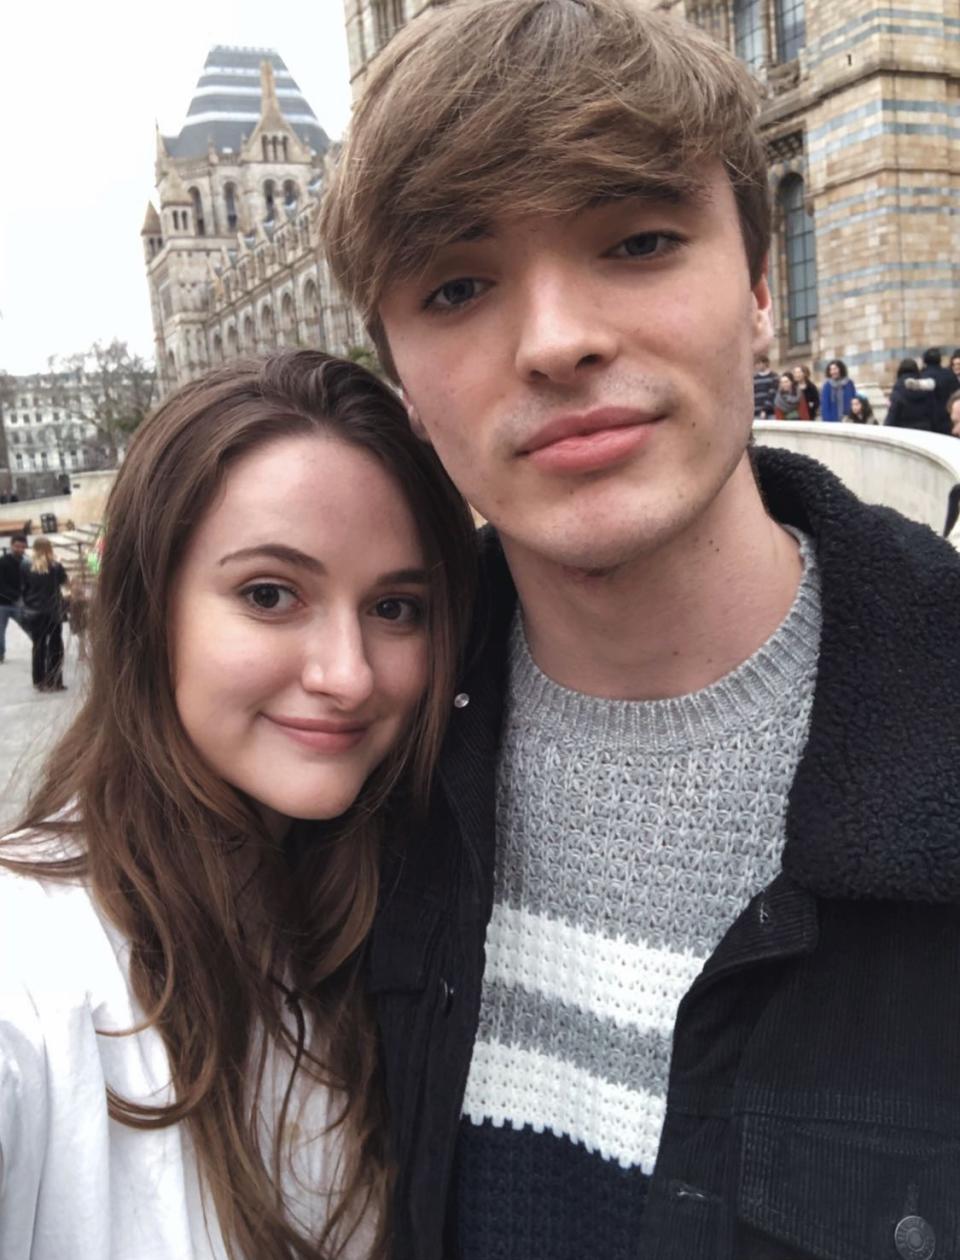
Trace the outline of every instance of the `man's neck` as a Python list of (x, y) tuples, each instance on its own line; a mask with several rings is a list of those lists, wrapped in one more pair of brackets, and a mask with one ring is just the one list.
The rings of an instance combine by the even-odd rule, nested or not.
[(663, 699), (691, 693), (712, 684), (749, 658), (774, 632), (789, 612), (801, 578), (802, 565), (796, 540), (766, 514), (746, 457), (706, 513), (679, 537), (611, 572), (598, 576), (569, 569), (502, 540), (517, 588), (532, 658), (547, 676), (569, 689), (599, 697), (630, 700)]

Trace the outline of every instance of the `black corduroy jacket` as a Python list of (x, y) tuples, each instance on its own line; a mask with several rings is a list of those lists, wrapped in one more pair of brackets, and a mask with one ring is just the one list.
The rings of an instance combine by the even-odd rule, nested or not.
[[(790, 793), (782, 871), (734, 922), (681, 1004), (676, 1021), (665, 1126), (635, 1253), (640, 1260), (920, 1260), (960, 1257), (960, 599), (960, 556), (930, 531), (886, 509), (866, 507), (820, 464), (782, 451), (759, 449), (753, 453), (760, 486), (772, 516), (813, 536), (821, 572), (822, 640), (809, 738)], [(483, 625), (445, 745), (428, 825), (389, 860), (369, 953), (368, 979), (377, 1004), (398, 1174), (395, 1205), (395, 1260), (454, 1260), (452, 1170), (464, 1089), (478, 1020), (486, 928), (492, 905), (496, 757), (506, 684), (506, 640), (516, 596), (494, 534), (484, 536)]]

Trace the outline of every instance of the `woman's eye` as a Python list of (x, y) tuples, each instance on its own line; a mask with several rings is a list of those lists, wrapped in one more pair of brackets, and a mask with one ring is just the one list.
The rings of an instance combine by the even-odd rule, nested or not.
[(276, 612), (287, 612), (292, 610), (298, 602), (297, 597), (293, 591), (283, 586), (273, 583), (258, 583), (246, 588), (242, 593), (248, 604), (258, 611)]
[(395, 624), (416, 624), (423, 620), (423, 609), (421, 604), (417, 599), (393, 597), (380, 600), (374, 605), (373, 612), (375, 616)]
[(672, 250), (681, 244), (679, 238), (660, 232), (645, 232), (631, 235), (618, 244), (611, 252), (614, 256), (639, 258), (659, 256)]
[(467, 277), (461, 277), (446, 282), (429, 294), (424, 303), (425, 308), (444, 310), (452, 310), (465, 305), (480, 295), (483, 291), (483, 283), (475, 278)]

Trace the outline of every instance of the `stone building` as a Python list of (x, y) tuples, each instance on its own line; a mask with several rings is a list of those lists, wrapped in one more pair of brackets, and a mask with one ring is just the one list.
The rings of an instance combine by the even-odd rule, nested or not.
[[(960, 11), (955, 0), (900, 0), (894, 8), (874, 0), (664, 0), (660, 5), (706, 28), (748, 62), (767, 89), (763, 118), (775, 211), (775, 240), (769, 267), (776, 309), (776, 363), (807, 362), (821, 372), (828, 359), (840, 356), (863, 387), (889, 386), (899, 359), (938, 345), (947, 353), (960, 344)], [(400, 27), (442, 0), (344, 0), (353, 89), (361, 87), (370, 61)]]
[(52, 372), (25, 376), (1, 376), (0, 381), (0, 496), (15, 493), (19, 499), (30, 499), (67, 491), (72, 472), (102, 467), (103, 461), (96, 427), (88, 420), (83, 380), (71, 373)]
[(141, 231), (153, 319), (159, 396), (224, 359), (286, 345), (317, 346), (341, 353), (366, 344), (362, 327), (331, 284), (316, 244), (317, 204), (330, 142), (280, 57), (273, 50), (215, 47), (208, 56), (180, 133), (175, 138), (158, 135), (155, 170), (159, 209), (150, 202)]

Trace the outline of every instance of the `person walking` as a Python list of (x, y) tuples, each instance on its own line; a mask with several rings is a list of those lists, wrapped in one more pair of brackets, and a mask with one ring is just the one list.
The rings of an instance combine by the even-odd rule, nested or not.
[(11, 536), (9, 549), (0, 556), (0, 664), (4, 663), (6, 647), (6, 634), (8, 622), (12, 619), (28, 634), (24, 621), (23, 602), (23, 590), (25, 573), (27, 566), (25, 555), (27, 548), (27, 538), (25, 533), (17, 532)]
[(821, 391), (821, 399), (822, 419), (827, 422), (840, 422), (848, 412), (853, 398), (856, 393), (856, 386), (848, 374), (846, 365), (842, 360), (834, 359), (828, 363), (826, 378)]
[(861, 501), (819, 462), (753, 442), (752, 365), (771, 351), (772, 307), (765, 269), (771, 237), (770, 191), (755, 81), (743, 64), (696, 26), (632, 0), (464, 0), (429, 9), (391, 39), (372, 65), (327, 189), (318, 232), (333, 276), (364, 317), (417, 433), (430, 442), (469, 502), (485, 519), (482, 592), (468, 666), (460, 676), (428, 821), (386, 866), (366, 983), (378, 1014), (395, 1166), (394, 1260), (739, 1260), (823, 1256), (950, 1253), (956, 1236), (958, 1099), (960, 908), (960, 634), (960, 556), (927, 527)]
[(34, 540), (32, 562), (24, 580), (24, 605), (26, 622), (32, 641), (32, 671), (34, 688), (43, 692), (67, 690), (63, 680), (63, 665), (64, 651), (62, 633), (64, 610), (63, 590), (69, 587), (69, 580), (64, 568), (55, 558), (53, 547), (48, 538), (40, 536)]
[(890, 395), (890, 401), (885, 421), (886, 426), (929, 431), (933, 427), (935, 407), (935, 383), (929, 378), (921, 379), (917, 362), (912, 358), (904, 358), (898, 365), (897, 378)]

